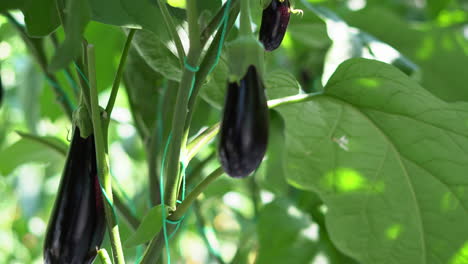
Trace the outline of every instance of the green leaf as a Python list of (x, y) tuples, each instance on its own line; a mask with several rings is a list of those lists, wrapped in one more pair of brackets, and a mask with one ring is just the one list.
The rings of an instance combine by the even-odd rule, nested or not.
[(286, 193), (288, 185), (285, 179), (284, 161), (285, 157), (285, 124), (281, 115), (276, 110), (270, 110), (270, 121), (269, 136), (268, 140), (269, 142), (266, 155), (267, 159), (262, 162), (261, 167), (265, 167), (260, 169), (259, 168), (258, 178), (260, 181), (262, 187), (275, 193), (282, 194)]
[(158, 94), (159, 86), (161, 86), (161, 76), (153, 71), (146, 63), (136, 50), (132, 48), (129, 53), (124, 74), (124, 81), (126, 90), (128, 97), (131, 110), (136, 126), (141, 136), (149, 132), (154, 125), (157, 117), (158, 103)]
[(2, 0), (0, 3), (0, 12), (3, 12), (8, 10), (19, 9), (25, 6), (28, 0)]
[(402, 19), (386, 9), (380, 8), (367, 8), (357, 12), (353, 12), (345, 17), (349, 24), (366, 31), (397, 49), (407, 56), (420, 67), (422, 86), (441, 99), (452, 102), (463, 101), (468, 101), (468, 89), (465, 87), (468, 82), (468, 75), (465, 70), (468, 66), (468, 45), (463, 36), (463, 31), (452, 28), (442, 28), (433, 25), (426, 27), (414, 27)]
[(96, 44), (95, 47), (96, 61), (107, 62), (105, 63), (96, 63), (96, 73), (98, 77), (98, 85), (100, 90), (104, 90), (111, 87), (117, 70), (125, 40), (125, 34), (118, 28), (91, 21), (86, 27), (86, 31), (84, 35), (87, 41), (92, 44)]
[(268, 99), (275, 99), (302, 93), (301, 85), (299, 83), (296, 79), (293, 74), (284, 70), (275, 70), (268, 73), (266, 77), (266, 92), (268, 96)]
[[(318, 230), (313, 229), (313, 223), (308, 215), (302, 212), (292, 204), (286, 200), (280, 200), (276, 199), (271, 203), (264, 206), (260, 212), (257, 224), (257, 229), (259, 241), (259, 248), (256, 263), (260, 264), (275, 263), (312, 263), (313, 258), (316, 253), (316, 247), (314, 239), (314, 235), (318, 238)], [(309, 234), (315, 230), (317, 234)]]
[(80, 54), (82, 45), (82, 37), (85, 31), (85, 29), (90, 19), (90, 13), (91, 11), (88, 0), (68, 0), (65, 13), (66, 15), (64, 28), (66, 36), (64, 41), (56, 51), (50, 63), (49, 68), (50, 71), (56, 71), (65, 67), (68, 65)]
[(170, 80), (180, 81), (181, 76), (182, 72), (180, 66), (179, 61), (175, 55), (168, 49), (167, 44), (169, 43), (164, 43), (162, 39), (157, 35), (149, 31), (145, 30), (141, 30), (136, 32), (133, 41), (134, 46), (138, 52), (144, 59), (153, 70), (159, 73)]
[(384, 63), (362, 59), (352, 59), (342, 64), (331, 78), (325, 88), (325, 94), (305, 103), (280, 107), (279, 111), (285, 117), (287, 153), (286, 159), (288, 180), (295, 187), (317, 192), (328, 208), (326, 222), (332, 240), (340, 250), (364, 264), (389, 263), (437, 264), (448, 263), (458, 258), (466, 258), (466, 248), (468, 213), (468, 135), (468, 103), (446, 103), (433, 96), (408, 77), (393, 67)]
[(22, 9), (25, 17), (25, 22), (28, 35), (32, 37), (42, 37), (48, 35), (57, 29), (61, 22), (60, 21), (55, 2), (55, 0), (28, 0)]
[(159, 205), (150, 209), (141, 222), (140, 226), (137, 228), (136, 232), (129, 237), (125, 243), (125, 247), (133, 247), (142, 244), (151, 240), (160, 230), (162, 226), (162, 207)]
[(3, 162), (0, 162), (0, 175), (6, 176), (13, 172), (17, 167), (27, 163), (35, 162), (36, 163), (41, 163), (50, 165), (59, 164), (64, 161), (64, 156), (60, 153), (53, 149), (45, 146), (41, 143), (39, 143), (35, 140), (28, 139), (26, 138), (22, 138), (16, 142), (11, 145), (0, 151), (0, 160)]

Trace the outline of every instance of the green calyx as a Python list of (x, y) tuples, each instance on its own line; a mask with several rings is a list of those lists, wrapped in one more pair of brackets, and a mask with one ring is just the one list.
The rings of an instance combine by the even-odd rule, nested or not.
[(244, 77), (247, 72), (249, 66), (254, 65), (260, 78), (263, 80), (264, 68), (264, 49), (262, 44), (252, 35), (247, 36), (243, 35), (226, 45), (229, 58), (229, 63), (230, 71), (229, 82), (235, 82), (239, 81)]
[(80, 131), (80, 135), (82, 138), (86, 138), (92, 134), (93, 132), (93, 127), (91, 117), (87, 109), (84, 105), (80, 105), (73, 113), (73, 124), (78, 127)]

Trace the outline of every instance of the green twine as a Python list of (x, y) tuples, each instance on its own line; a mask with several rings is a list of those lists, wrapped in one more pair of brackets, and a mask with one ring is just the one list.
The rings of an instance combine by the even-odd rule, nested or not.
[[(167, 263), (170, 264), (171, 262), (171, 256), (170, 252), (169, 241), (179, 228), (184, 216), (177, 220), (173, 221), (166, 219), (166, 214), (164, 196), (164, 168), (165, 162), (167, 155), (168, 148), (170, 144), (172, 133), (170, 133), (167, 140), (162, 159), (162, 163), (160, 177), (160, 196), (162, 209), (163, 231), (165, 245), (167, 257)], [(219, 61), (222, 49), (222, 44), (224, 41), (226, 33), (229, 15), (229, 11), (231, 0), (227, 0), (226, 5), (224, 12), (224, 16), (220, 25), (222, 25), (222, 29), (221, 36), (216, 56), (215, 61), (213, 65), (210, 69), (208, 73), (209, 75), (214, 69)], [(177, 201), (177, 203), (181, 203), (185, 199), (186, 185), (186, 173), (187, 165), (185, 161), (181, 161), (181, 166), (182, 188), (182, 193), (181, 195), (182, 201)], [(188, 70), (194, 73), (198, 72), (200, 68), (199, 66), (193, 66), (188, 63), (186, 56), (184, 59), (184, 67)], [(169, 224), (176, 225), (174, 231), (168, 236), (167, 228), (166, 223)], [(195, 83), (195, 75), (193, 75), (191, 86), (189, 93), (189, 98), (191, 98)]]
[(105, 190), (98, 179), (102, 194), (104, 195), (106, 202), (110, 205), (112, 213), (112, 217), (116, 224), (117, 223), (118, 225), (118, 219), (116, 215), (115, 209), (112, 202), (108, 196)]
[(80, 93), (79, 92), (78, 87), (75, 81), (72, 77), (68, 72), (68, 70), (67, 72), (65, 69), (64, 74), (67, 80), (71, 85), (73, 90), (75, 93), (76, 94)]
[(83, 79), (89, 88), (89, 82), (86, 76), (79, 67), (76, 63), (75, 61), (74, 64), (74, 65), (77, 70), (78, 71), (80, 75)]

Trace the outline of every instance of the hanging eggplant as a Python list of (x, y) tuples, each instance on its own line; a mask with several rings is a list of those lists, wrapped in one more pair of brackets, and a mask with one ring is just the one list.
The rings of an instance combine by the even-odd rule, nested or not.
[(53, 211), (48, 226), (44, 247), (44, 264), (87, 264), (92, 263), (101, 244), (105, 233), (106, 224), (100, 186), (97, 174), (97, 169), (94, 138), (93, 134), (85, 138), (81, 138), (79, 128), (76, 126), (74, 133)]
[(264, 90), (264, 86), (259, 76), (255, 67), (249, 66), (246, 74), (240, 81), (240, 86), (237, 82), (229, 83), (225, 102), (224, 113), (220, 131), (220, 135), (219, 154), (221, 163), (226, 173), (232, 177), (245, 177), (252, 173), (260, 164), (265, 154), (268, 141), (269, 113)]
[(266, 51), (272, 51), (279, 47), (284, 37), (289, 22), (290, 16), (290, 4), (289, 0), (271, 0), (271, 2), (266, 9), (263, 10), (259, 39), (263, 44)]

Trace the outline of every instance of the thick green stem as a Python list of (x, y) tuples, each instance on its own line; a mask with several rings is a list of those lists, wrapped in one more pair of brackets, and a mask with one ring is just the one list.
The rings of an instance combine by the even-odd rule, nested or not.
[(165, 196), (164, 197), (165, 203), (169, 208), (170, 212), (176, 208), (176, 203), (180, 181), (179, 168), (180, 157), (187, 138), (187, 130), (185, 127), (185, 122), (187, 114), (187, 106), (194, 82), (195, 74), (193, 67), (197, 67), (200, 54), (200, 36), (196, 6), (196, 1), (187, 1), (187, 10), (189, 29), (190, 48), (187, 59), (188, 65), (185, 66), (178, 93), (172, 125), (171, 143), (169, 149), (167, 166)]
[[(131, 46), (131, 43), (136, 31), (136, 29), (130, 29), (129, 33), (127, 37), (126, 41), (121, 57), (117, 72), (115, 76), (110, 96), (105, 111), (109, 118), (106, 120), (110, 120), (110, 117), (112, 111), (115, 103), (118, 92), (118, 91), (123, 74), (124, 68), (129, 50)], [(105, 123), (108, 127), (109, 123), (109, 122)]]
[(98, 251), (98, 255), (101, 261), (101, 263), (106, 264), (112, 264), (112, 263), (108, 254), (106, 250), (105, 249), (101, 249), (99, 250)]
[(103, 202), (105, 205), (105, 214), (109, 230), (114, 262), (117, 264), (124, 264), (125, 262), (123, 254), (118, 225), (112, 208), (113, 200), (111, 179), (108, 166), (105, 137), (104, 132), (101, 120), (102, 118), (98, 100), (97, 82), (96, 77), (94, 48), (92, 45), (88, 45), (87, 49), (88, 59), (88, 68), (92, 115), (94, 133), (96, 149), (96, 154), (98, 174), (102, 186), (104, 191)]
[(184, 65), (185, 52), (180, 38), (178, 34), (177, 29), (170, 13), (167, 7), (166, 2), (165, 0), (158, 0), (159, 2), (160, 9), (168, 31), (172, 40), (174, 40), (176, 48), (178, 53), (178, 57), (181, 65)]

